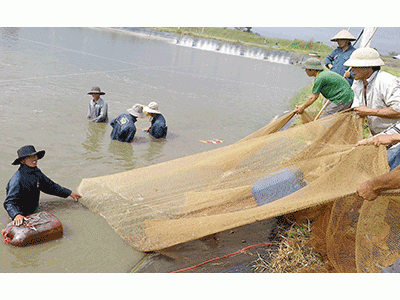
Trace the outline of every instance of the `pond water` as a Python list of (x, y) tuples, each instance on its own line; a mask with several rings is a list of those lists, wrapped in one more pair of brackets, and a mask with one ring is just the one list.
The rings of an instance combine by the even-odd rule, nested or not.
[[(0, 28), (0, 129), (2, 142), (0, 146), (1, 185), (0, 198), (5, 199), (5, 186), (17, 168), (10, 163), (17, 157), (16, 150), (24, 145), (32, 144), (39, 150), (46, 150), (46, 155), (38, 164), (39, 168), (54, 181), (75, 191), (82, 178), (101, 176), (150, 165), (231, 144), (266, 125), (273, 116), (289, 109), (289, 99), (301, 88), (309, 84), (311, 80), (300, 67), (188, 48), (165, 40), (147, 38), (110, 29), (78, 28)], [(0, 244), (0, 272), (129, 272), (144, 254), (128, 246), (101, 216), (70, 200), (42, 194), (40, 209), (50, 211), (60, 219), (64, 226), (64, 237), (44, 244), (21, 248)], [(86, 119), (87, 107), (91, 97), (87, 93), (93, 86), (99, 86), (106, 94), (102, 98), (109, 103), (109, 120), (114, 119), (136, 103), (147, 104), (152, 101), (157, 101), (168, 125), (167, 140), (154, 140), (141, 130), (149, 126), (149, 120), (136, 122), (138, 130), (132, 144), (110, 140), (111, 128), (110, 124), (95, 124)], [(10, 220), (4, 209), (0, 209), (0, 227), (4, 228)], [(204, 144), (200, 140), (221, 139), (223, 144)]]

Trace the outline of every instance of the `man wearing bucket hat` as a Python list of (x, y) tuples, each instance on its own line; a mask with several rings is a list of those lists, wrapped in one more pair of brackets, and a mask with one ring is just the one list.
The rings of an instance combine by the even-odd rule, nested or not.
[(157, 139), (160, 138), (166, 138), (167, 132), (167, 128), (166, 121), (164, 117), (158, 109), (159, 109), (158, 103), (154, 102), (150, 102), (147, 107), (146, 105), (143, 110), (147, 113), (146, 114), (150, 116), (151, 125), (146, 131), (153, 137)]
[(350, 57), (352, 53), (356, 50), (350, 41), (355, 41), (356, 39), (350, 32), (345, 29), (343, 29), (334, 36), (330, 41), (337, 42), (338, 48), (336, 49), (325, 58), (325, 66), (332, 71), (340, 75), (345, 77), (351, 86), (353, 82), (354, 78), (350, 71), (348, 71), (348, 67), (345, 67), (344, 64)]
[(116, 118), (111, 121), (110, 124), (113, 128), (111, 133), (111, 137), (113, 140), (117, 140), (121, 142), (125, 142), (129, 143), (132, 142), (136, 132), (136, 127), (134, 123), (137, 121), (137, 118), (145, 118), (145, 113), (143, 113), (143, 105), (139, 104), (135, 104), (132, 108), (126, 109), (130, 114), (122, 114)]
[(375, 49), (369, 48), (360, 48), (353, 52), (349, 59), (343, 64), (352, 68), (355, 79), (352, 88), (354, 92), (354, 100), (352, 106), (359, 116), (367, 118), (370, 131), (374, 135), (382, 132), (400, 120), (400, 79), (386, 72), (379, 70), (384, 64), (379, 54)]
[(92, 122), (107, 122), (108, 120), (108, 104), (99, 96), (104, 95), (105, 95), (105, 93), (101, 91), (100, 87), (92, 87), (91, 91), (87, 94), (92, 95), (92, 99), (89, 103), (87, 118), (91, 119)]
[(325, 117), (343, 110), (350, 108), (354, 95), (348, 81), (338, 74), (328, 70), (324, 70), (321, 61), (318, 59), (313, 57), (306, 60), (303, 64), (303, 68), (308, 76), (312, 77), (316, 77), (314, 83), (311, 96), (307, 99), (305, 103), (299, 106), (296, 106), (295, 113), (302, 114), (306, 108), (316, 101), (321, 93), (330, 102), (321, 117)]
[(53, 195), (64, 198), (71, 197), (76, 201), (82, 197), (78, 194), (74, 193), (70, 190), (59, 185), (47, 177), (37, 166), (37, 161), (45, 155), (45, 150), (36, 151), (34, 146), (30, 145), (26, 145), (17, 150), (18, 158), (14, 160), (13, 165), (20, 165), (19, 168), (6, 185), (6, 198), (3, 205), (5, 209), (13, 221), (14, 225), (20, 226), (28, 215), (33, 214), (39, 204), (40, 192), (41, 191), (47, 194)]

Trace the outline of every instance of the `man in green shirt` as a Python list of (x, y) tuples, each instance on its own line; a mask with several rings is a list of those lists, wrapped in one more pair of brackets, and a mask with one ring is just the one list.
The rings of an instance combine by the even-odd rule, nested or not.
[(315, 58), (310, 58), (303, 63), (303, 67), (309, 77), (316, 77), (311, 96), (307, 99), (305, 103), (299, 106), (296, 106), (295, 113), (302, 114), (304, 110), (317, 100), (320, 94), (330, 101), (321, 117), (324, 117), (344, 110), (350, 108), (354, 97), (354, 93), (348, 81), (337, 73), (324, 69), (319, 59)]

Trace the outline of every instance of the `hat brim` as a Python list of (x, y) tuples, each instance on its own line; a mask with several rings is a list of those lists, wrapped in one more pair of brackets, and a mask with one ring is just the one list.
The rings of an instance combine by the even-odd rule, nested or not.
[(43, 158), (45, 154), (45, 150), (40, 150), (42, 151), (39, 151), (32, 153), (26, 155), (18, 158), (14, 160), (15, 161), (11, 164), (14, 165), (19, 165), (24, 158), (25, 160), (25, 158), (30, 156), (37, 155), (38, 159), (38, 160)]
[(385, 64), (382, 59), (367, 60), (363, 60), (349, 59), (342, 65), (349, 67), (373, 67), (384, 66)]
[(319, 67), (315, 66), (307, 66), (303, 65), (302, 68), (303, 69), (314, 70), (321, 71), (325, 68), (322, 66)]
[(143, 113), (140, 113), (130, 108), (131, 109), (127, 109), (128, 112), (132, 115), (139, 118), (144, 118), (147, 116)]
[(96, 94), (105, 95), (105, 92), (88, 92), (88, 95)]
[(144, 111), (148, 113), (162, 114), (161, 113), (161, 112), (157, 110), (150, 109), (150, 108), (146, 106), (146, 107), (143, 108)]
[(332, 38), (330, 41), (336, 42), (338, 40), (345, 40), (354, 41), (357, 39), (355, 38)]

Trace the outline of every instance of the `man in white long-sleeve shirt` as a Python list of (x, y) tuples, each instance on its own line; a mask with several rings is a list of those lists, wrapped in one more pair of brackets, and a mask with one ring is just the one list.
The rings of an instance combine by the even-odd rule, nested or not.
[(353, 67), (353, 72), (355, 80), (352, 86), (354, 92), (353, 109), (361, 116), (367, 118), (369, 128), (373, 137), (358, 142), (356, 146), (371, 144), (378, 146), (382, 144), (388, 146), (388, 160), (391, 171), (400, 164), (400, 146), (398, 137), (400, 132), (400, 79), (386, 72), (380, 70), (380, 66), (385, 64), (380, 58), (379, 54), (376, 50), (369, 48), (361, 48), (354, 51), (350, 58), (345, 65)]
[(92, 122), (108, 122), (108, 104), (102, 99), (101, 99), (100, 95), (104, 95), (105, 93), (101, 91), (99, 87), (93, 87), (91, 91), (87, 93), (93, 97), (93, 98), (89, 103), (87, 118), (91, 119)]
[(369, 128), (373, 136), (379, 134), (391, 126), (400, 121), (400, 79), (386, 72), (379, 70), (384, 64), (377, 51), (371, 48), (361, 48), (354, 51), (349, 60), (343, 65), (351, 67), (355, 78), (352, 88), (354, 92), (354, 98), (352, 106), (360, 117), (366, 117), (368, 122)]

